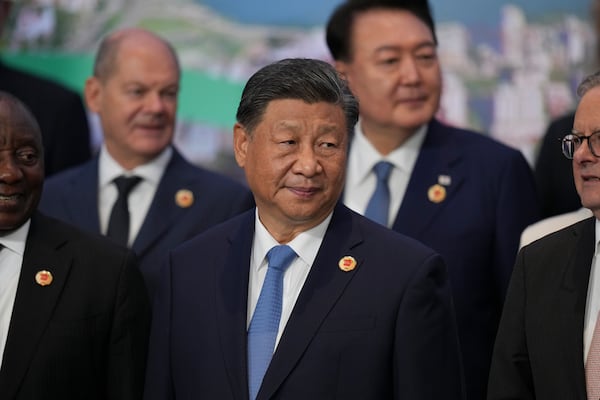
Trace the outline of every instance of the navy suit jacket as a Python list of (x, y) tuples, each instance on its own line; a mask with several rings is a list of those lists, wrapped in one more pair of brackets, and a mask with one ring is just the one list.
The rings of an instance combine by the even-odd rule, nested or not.
[[(453, 307), (445, 268), (439, 255), (417, 242), (382, 227), (338, 204), (306, 281), (300, 293), (263, 381), (258, 399), (453, 399), (462, 399), (463, 386)], [(249, 211), (194, 238), (171, 253), (155, 300), (145, 395), (145, 399), (248, 399), (247, 365), (247, 300), (250, 258), (254, 232), (255, 212)], [(353, 256), (358, 264), (353, 271), (343, 272), (337, 264), (343, 256)]]
[(592, 217), (543, 238), (523, 248), (519, 254), (508, 292), (494, 350), (489, 383), (489, 400), (507, 399), (587, 400), (584, 364), (583, 329), (590, 271), (595, 250), (595, 218)]
[[(162, 177), (150, 207), (140, 230), (131, 247), (140, 259), (140, 268), (145, 278), (149, 293), (152, 297), (158, 280), (160, 267), (164, 262), (167, 253), (177, 245), (210, 227), (254, 206), (252, 194), (247, 188), (231, 179), (193, 165), (186, 161), (175, 149), (173, 155)], [(87, 163), (50, 178), (45, 183), (39, 208), (47, 214), (71, 223), (90, 232), (100, 233), (100, 227), (98, 211), (98, 157)], [(176, 193), (182, 189), (187, 189), (193, 193), (194, 201), (190, 207), (180, 207), (175, 200)]]
[[(26, 245), (0, 373), (0, 397), (4, 400), (54, 400), (58, 399), (119, 400), (134, 400), (142, 397), (150, 320), (150, 306), (142, 277), (135, 263), (135, 258), (132, 252), (103, 238), (90, 235), (54, 219), (36, 213), (32, 218)], [(41, 270), (49, 270), (54, 278), (48, 286), (41, 286), (36, 283), (35, 274)]]
[[(446, 263), (453, 292), (465, 371), (468, 399), (477, 400), (484, 398), (494, 340), (506, 291), (518, 249), (520, 236), (523, 229), (538, 219), (538, 207), (534, 182), (531, 170), (521, 153), (480, 134), (447, 126), (432, 119), (409, 181), (405, 195), (393, 226), (394, 230), (421, 241), (442, 255)], [(442, 201), (435, 203), (428, 198), (428, 190), (438, 182), (444, 186), (446, 193)]]

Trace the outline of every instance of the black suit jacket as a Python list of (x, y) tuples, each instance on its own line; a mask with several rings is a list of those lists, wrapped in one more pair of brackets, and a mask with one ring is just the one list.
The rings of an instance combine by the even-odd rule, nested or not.
[[(3, 400), (86, 399), (116, 399), (129, 400), (141, 397), (146, 356), (149, 324), (149, 305), (143, 281), (131, 252), (101, 237), (94, 237), (56, 220), (37, 214), (32, 219), (28, 237), (0, 373), (0, 396)], [(34, 279), (39, 270), (49, 270), (54, 277), (49, 286), (39, 286)]]
[(83, 163), (91, 157), (90, 136), (87, 117), (81, 98), (76, 92), (49, 80), (10, 67), (0, 62), (0, 89), (17, 97), (28, 107), (35, 117), (41, 129), (45, 160), (45, 172), (47, 176), (69, 167)]
[(495, 345), (489, 381), (488, 399), (586, 400), (583, 346), (583, 329), (589, 277), (595, 245), (595, 218), (592, 217), (534, 242), (520, 251), (509, 288)]

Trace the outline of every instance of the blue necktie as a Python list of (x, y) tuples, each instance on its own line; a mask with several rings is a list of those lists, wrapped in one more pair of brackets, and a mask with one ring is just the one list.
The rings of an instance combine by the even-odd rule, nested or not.
[(388, 216), (390, 204), (390, 193), (388, 183), (389, 176), (394, 165), (386, 161), (380, 161), (373, 167), (377, 180), (376, 188), (367, 206), (364, 215), (372, 220), (381, 224), (382, 225), (387, 226), (388, 222)]
[(250, 399), (254, 400), (257, 395), (265, 373), (271, 360), (279, 327), (282, 307), (283, 279), (284, 272), (295, 258), (296, 254), (292, 248), (286, 245), (272, 247), (267, 254), (268, 264), (268, 269), (248, 331), (248, 362)]

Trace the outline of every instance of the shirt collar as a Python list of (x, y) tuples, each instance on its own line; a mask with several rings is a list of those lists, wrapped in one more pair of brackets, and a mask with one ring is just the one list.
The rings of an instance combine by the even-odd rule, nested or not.
[(105, 145), (103, 144), (100, 151), (99, 160), (99, 183), (100, 187), (108, 185), (117, 177), (123, 175), (130, 176), (135, 175), (140, 177), (144, 180), (157, 186), (168, 164), (172, 157), (173, 151), (172, 147), (168, 146), (156, 157), (151, 161), (145, 164), (139, 166), (131, 170), (125, 170), (108, 152)]
[[(332, 217), (333, 211), (321, 223), (314, 227), (297, 235), (291, 242), (287, 243), (296, 253), (306, 265), (311, 266), (315, 259), (327, 229)], [(255, 209), (255, 232), (253, 248), (253, 265), (257, 265), (259, 269), (267, 266), (266, 255), (271, 248), (279, 244), (271, 235), (259, 219), (258, 212), (258, 208)]]
[(24, 256), (24, 251), (26, 243), (27, 236), (30, 228), (31, 219), (28, 219), (25, 223), (15, 230), (0, 237), (0, 244), (5, 248), (17, 254), (22, 257)]
[(382, 160), (388, 161), (398, 168), (408, 173), (412, 171), (414, 165), (427, 132), (427, 125), (424, 125), (420, 128), (405, 142), (385, 157), (380, 154), (366, 137), (362, 130), (360, 120), (355, 126), (354, 138), (352, 143), (350, 160), (356, 160), (356, 164), (352, 168), (356, 168), (354, 176), (359, 181), (363, 181), (368, 177), (376, 163)]

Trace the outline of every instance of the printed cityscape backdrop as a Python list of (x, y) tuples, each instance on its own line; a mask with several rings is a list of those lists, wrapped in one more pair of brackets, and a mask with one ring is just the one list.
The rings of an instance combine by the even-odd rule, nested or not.
[[(310, 57), (331, 61), (324, 40), (324, 24), (331, 12), (342, 0), (304, 0), (300, 2), (287, 2), (279, 0), (31, 0), (20, 5), (3, 40), (3, 57), (6, 61), (58, 80), (80, 92), (91, 69), (93, 56), (100, 38), (110, 30), (125, 26), (140, 26), (155, 31), (172, 42), (178, 51), (184, 69), (176, 143), (179, 149), (192, 161), (237, 176), (241, 173), (234, 164), (231, 152), (231, 131), (240, 94), (246, 79), (261, 66), (284, 57)], [(529, 161), (533, 163), (538, 142), (550, 120), (573, 109), (576, 103), (575, 88), (583, 76), (596, 68), (596, 36), (589, 17), (590, 2), (581, 0), (523, 0), (508, 2), (501, 0), (430, 0), (437, 26), (440, 57), (444, 73), (444, 90), (439, 117), (451, 124), (472, 128), (522, 150)], [(91, 115), (97, 147), (101, 136), (95, 116)]]

